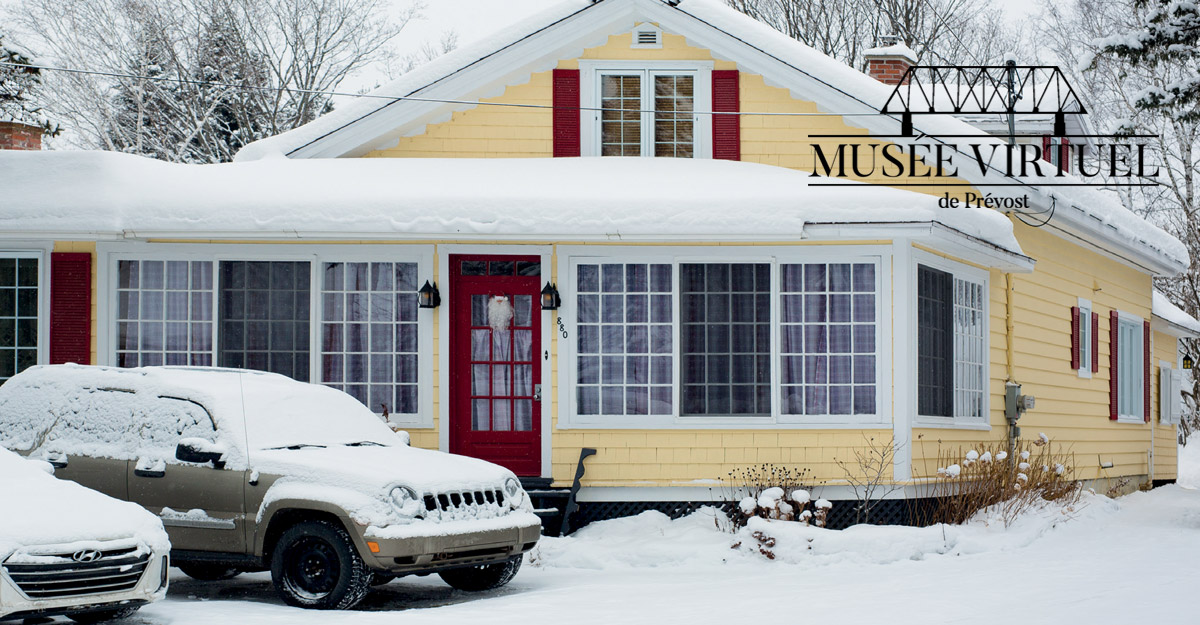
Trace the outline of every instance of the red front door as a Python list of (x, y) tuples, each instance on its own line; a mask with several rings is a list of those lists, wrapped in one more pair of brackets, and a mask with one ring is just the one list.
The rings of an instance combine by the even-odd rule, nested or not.
[(506, 256), (450, 255), (450, 262), (450, 419), (452, 452), (479, 458), (505, 466), (520, 476), (540, 476), (540, 355), (540, 311), (541, 268), (539, 256)]

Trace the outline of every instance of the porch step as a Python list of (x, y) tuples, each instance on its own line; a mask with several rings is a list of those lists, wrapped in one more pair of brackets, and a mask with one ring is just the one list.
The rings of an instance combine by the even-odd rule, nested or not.
[(542, 521), (543, 533), (547, 535), (557, 535), (562, 522), (562, 512), (569, 498), (570, 490), (566, 489), (549, 488), (549, 479), (543, 487), (528, 488), (526, 491), (534, 508), (534, 512)]

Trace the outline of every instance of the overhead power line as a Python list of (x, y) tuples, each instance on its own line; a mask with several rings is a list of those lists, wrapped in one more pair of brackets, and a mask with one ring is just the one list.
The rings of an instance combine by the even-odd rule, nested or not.
[(253, 85), (160, 76), (150, 76), (128, 73), (37, 65), (33, 66), (0, 61), (0, 66), (6, 66), (27, 68), (32, 67), (42, 71), (142, 80), (251, 91), (265, 91), (343, 97), (375, 99), (393, 102), (402, 101), (477, 106), (489, 106), (530, 109), (563, 110), (574, 110), (596, 112), (649, 113), (673, 117), (680, 114), (748, 116), (805, 117), (877, 117), (882, 113), (810, 113), (788, 112), (727, 112), (705, 111), (663, 111), (621, 108), (589, 107), (557, 107), (553, 105), (528, 103), (490, 102), (479, 100), (465, 100), (411, 96), (395, 96), (372, 93), (359, 93)]

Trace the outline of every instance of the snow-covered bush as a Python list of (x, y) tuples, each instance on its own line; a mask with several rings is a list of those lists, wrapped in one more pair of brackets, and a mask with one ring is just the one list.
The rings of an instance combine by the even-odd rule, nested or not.
[(1019, 441), (1011, 452), (1002, 448), (1003, 443), (966, 450), (939, 451), (938, 466), (931, 490), (935, 503), (926, 513), (925, 523), (963, 524), (981, 511), (989, 510), (1001, 518), (1007, 527), (1018, 516), (1045, 501), (1071, 503), (1080, 496), (1079, 483), (1073, 479), (1074, 459), (1070, 453), (1055, 449), (1046, 435), (1042, 432), (1034, 441)]
[(795, 469), (769, 464), (730, 471), (726, 479), (725, 505), (731, 525), (728, 529), (735, 531), (745, 526), (749, 519), (755, 517), (772, 520), (794, 521), (823, 527), (831, 504), (823, 499), (814, 500), (811, 494), (811, 472), (806, 469)]

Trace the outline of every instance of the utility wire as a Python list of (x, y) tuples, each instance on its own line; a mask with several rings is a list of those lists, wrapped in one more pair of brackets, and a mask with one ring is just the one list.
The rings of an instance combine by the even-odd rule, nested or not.
[(34, 68), (43, 71), (53, 71), (66, 73), (163, 82), (254, 91), (266, 91), (329, 96), (376, 99), (394, 102), (401, 101), (533, 109), (570, 110), (599, 112), (652, 113), (668, 117), (676, 117), (684, 114), (705, 115), (799, 117), (877, 117), (883, 113), (802, 113), (780, 112), (663, 111), (620, 108), (590, 107), (567, 107), (541, 104), (493, 102), (407, 96), (391, 96), (372, 93), (355, 93), (334, 91), (252, 85), (159, 76), (148, 76), (126, 73), (47, 66), (36, 66), (6, 62), (0, 62), (0, 66)]

